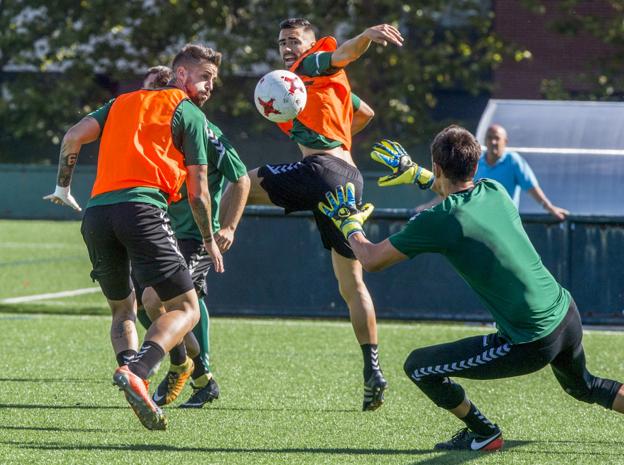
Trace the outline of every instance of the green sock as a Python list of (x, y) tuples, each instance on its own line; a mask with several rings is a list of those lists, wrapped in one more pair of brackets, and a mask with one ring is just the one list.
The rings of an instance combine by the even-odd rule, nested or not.
[[(193, 328), (193, 332), (199, 344), (200, 350), (200, 354), (199, 356), (203, 370), (199, 369), (196, 365), (196, 372), (211, 372), (209, 354), (210, 350), (209, 335), (209, 317), (208, 310), (203, 298), (199, 298), (200, 315), (200, 319), (198, 324)], [(197, 376), (193, 376), (194, 379)]]
[(151, 321), (144, 308), (140, 307), (137, 312), (137, 317), (142, 326), (147, 330), (150, 326), (151, 325)]

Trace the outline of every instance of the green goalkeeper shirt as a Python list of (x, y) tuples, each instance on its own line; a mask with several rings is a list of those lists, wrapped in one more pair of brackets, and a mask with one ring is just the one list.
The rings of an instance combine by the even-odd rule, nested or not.
[(523, 228), (518, 211), (502, 185), (490, 179), (484, 179), (477, 183), (473, 189), (456, 193), (449, 196), (440, 204), (413, 217), (402, 230), (389, 238), (392, 245), (401, 252), (411, 258), (421, 253), (432, 252), (443, 254), (460, 275), (478, 295), (495, 320), (500, 333), (514, 343), (526, 343), (549, 335), (563, 319), (570, 304), (571, 296), (554, 278), (545, 267)]

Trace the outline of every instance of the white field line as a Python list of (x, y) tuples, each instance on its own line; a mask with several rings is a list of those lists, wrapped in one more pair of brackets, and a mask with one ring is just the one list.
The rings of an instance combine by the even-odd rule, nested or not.
[(0, 303), (7, 304), (11, 304), (28, 302), (51, 299), (59, 298), (76, 296), (86, 294), (94, 293), (100, 291), (100, 287), (94, 287), (90, 288), (86, 288), (73, 290), (69, 291), (65, 291), (54, 293), (49, 293), (3, 299), (0, 300)]
[(24, 248), (47, 249), (65, 249), (81, 248), (85, 247), (81, 244), (52, 243), (45, 243), (23, 242), (0, 242), (0, 248), (7, 248), (11, 249), (16, 248)]

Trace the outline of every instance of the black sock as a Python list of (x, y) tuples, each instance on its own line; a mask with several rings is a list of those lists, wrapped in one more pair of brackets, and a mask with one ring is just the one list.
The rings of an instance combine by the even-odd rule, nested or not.
[(193, 378), (191, 379), (196, 379), (208, 372), (207, 371), (203, 363), (201, 355), (199, 355), (194, 358), (193, 357), (194, 366), (194, 370), (191, 376)]
[(139, 352), (135, 358), (128, 364), (129, 369), (135, 374), (143, 379), (147, 379), (148, 375), (156, 365), (165, 355), (164, 349), (159, 345), (152, 341), (145, 341), (141, 347)]
[(119, 367), (120, 366), (126, 365), (137, 356), (137, 352), (135, 350), (129, 349), (120, 352), (116, 354), (116, 359)]
[(173, 365), (182, 365), (186, 361), (187, 355), (186, 348), (184, 342), (183, 342), (172, 348), (169, 354), (170, 356), (170, 360)]
[(461, 419), (467, 426), (471, 430), (478, 435), (486, 437), (494, 434), (500, 429), (492, 423), (477, 409), (475, 405), (471, 402), (471, 406), (467, 415)]
[(378, 351), (378, 344), (362, 344), (361, 347), (363, 355), (364, 361), (364, 368), (363, 372), (365, 381), (367, 381), (373, 373), (375, 371), (380, 371)]

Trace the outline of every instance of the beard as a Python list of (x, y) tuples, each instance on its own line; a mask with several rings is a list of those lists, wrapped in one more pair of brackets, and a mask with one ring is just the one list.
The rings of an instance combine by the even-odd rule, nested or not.
[(184, 89), (187, 94), (193, 103), (200, 107), (208, 100), (210, 96), (210, 92), (198, 92), (196, 87), (194, 83), (193, 83), (189, 77), (184, 84)]

